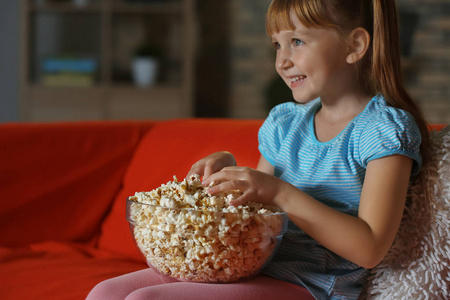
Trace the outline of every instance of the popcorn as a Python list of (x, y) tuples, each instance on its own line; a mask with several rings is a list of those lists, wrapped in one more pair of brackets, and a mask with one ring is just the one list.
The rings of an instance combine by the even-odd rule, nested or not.
[(287, 218), (278, 208), (264, 206), (259, 203), (250, 203), (236, 207), (228, 205), (230, 201), (243, 193), (239, 191), (210, 195), (202, 185), (198, 174), (179, 182), (175, 176), (173, 180), (150, 192), (139, 192), (129, 198), (129, 219), (136, 243), (146, 258), (149, 264), (163, 274), (182, 280), (202, 282), (235, 282), (255, 274), (268, 262), (279, 243), (286, 226)]

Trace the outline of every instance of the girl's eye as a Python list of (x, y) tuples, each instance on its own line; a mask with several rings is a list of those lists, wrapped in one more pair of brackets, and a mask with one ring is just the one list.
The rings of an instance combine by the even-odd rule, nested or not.
[(299, 46), (305, 43), (301, 40), (297, 39), (293, 39), (293, 40), (292, 42), (294, 46)]
[(276, 50), (280, 49), (280, 44), (277, 42), (273, 42), (273, 46)]

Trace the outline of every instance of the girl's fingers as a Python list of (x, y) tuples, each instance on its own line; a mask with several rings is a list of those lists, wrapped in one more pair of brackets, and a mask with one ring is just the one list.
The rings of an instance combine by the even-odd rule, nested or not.
[(202, 175), (204, 180), (208, 177), (215, 172), (215, 165), (211, 163), (205, 163), (207, 164), (202, 163), (198, 163), (198, 164), (193, 165), (187, 176), (188, 177), (192, 175), (197, 174), (201, 177)]
[[(218, 184), (212, 187), (208, 188), (208, 192), (213, 195), (213, 194), (230, 191), (231, 190), (238, 190), (243, 191), (243, 184), (237, 181), (229, 181)], [(229, 202), (230, 205), (235, 206), (244, 205), (247, 201), (248, 203), (248, 193), (244, 192), (243, 194)]]
[(218, 172), (213, 174), (202, 182), (203, 186), (208, 187), (208, 193), (213, 194), (238, 190), (242, 191), (243, 194), (236, 199), (230, 201), (230, 205), (237, 206), (245, 203), (249, 201), (261, 202), (263, 203), (270, 204), (274, 197), (273, 195), (276, 188), (273, 184), (272, 177), (268, 178), (270, 175), (245, 167), (227, 167)]
[(207, 186), (212, 182), (219, 182), (237, 180), (244, 180), (245, 175), (244, 177), (243, 171), (247, 169), (248, 168), (242, 167), (225, 167), (219, 171), (212, 174), (206, 178), (205, 178), (203, 183), (206, 187)]
[(247, 194), (245, 192), (244, 194), (237, 198), (230, 201), (229, 204), (233, 206), (236, 206), (243, 205), (247, 202), (248, 202), (247, 198)]
[(191, 170), (189, 172), (186, 176), (186, 178), (188, 178), (195, 174), (200, 175), (198, 176), (202, 176), (203, 174), (203, 169), (199, 168), (191, 168)]
[(214, 165), (208, 164), (207, 164), (204, 169), (203, 180), (207, 179), (208, 177), (216, 172), (215, 167)]
[(235, 180), (230, 180), (228, 181), (220, 181), (216, 183), (216, 181), (214, 181), (214, 185), (210, 187), (208, 187), (208, 192), (213, 195), (214, 194), (235, 190), (243, 190), (245, 189), (244, 184), (243, 182)]
[(186, 177), (189, 177), (195, 174), (201, 175), (205, 179), (209, 177), (212, 174), (221, 170), (223, 167), (236, 165), (236, 162), (234, 157), (231, 153), (224, 151), (220, 152), (217, 152), (210, 155), (201, 159), (192, 165), (192, 166)]

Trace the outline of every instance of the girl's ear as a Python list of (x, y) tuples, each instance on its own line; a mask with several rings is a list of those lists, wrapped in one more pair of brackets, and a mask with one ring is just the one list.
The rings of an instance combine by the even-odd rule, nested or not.
[(347, 63), (352, 64), (356, 63), (363, 58), (367, 51), (370, 45), (370, 35), (367, 30), (361, 27), (358, 27), (349, 34), (348, 38), (349, 52), (346, 58)]

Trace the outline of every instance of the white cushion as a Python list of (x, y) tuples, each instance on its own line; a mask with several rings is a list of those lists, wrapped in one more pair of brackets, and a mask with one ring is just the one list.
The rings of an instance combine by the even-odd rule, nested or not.
[[(371, 271), (368, 284), (361, 298), (374, 300), (397, 299), (405, 300), (416, 299), (450, 299), (450, 293), (450, 197), (450, 125), (437, 132), (431, 132), (431, 144), (432, 160), (427, 169), (429, 173), (424, 183), (413, 183), (410, 187), (404, 216), (396, 239), (391, 249), (381, 263)], [(429, 189), (432, 196), (432, 201), (424, 201), (424, 189)]]

